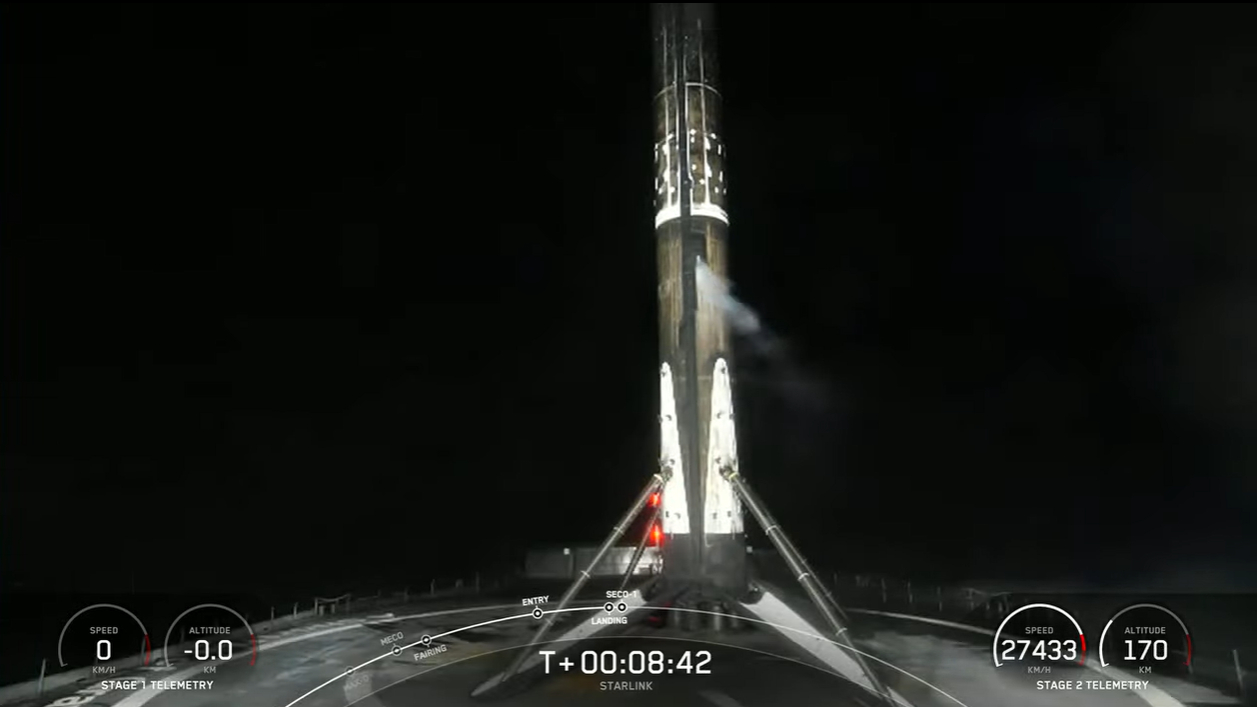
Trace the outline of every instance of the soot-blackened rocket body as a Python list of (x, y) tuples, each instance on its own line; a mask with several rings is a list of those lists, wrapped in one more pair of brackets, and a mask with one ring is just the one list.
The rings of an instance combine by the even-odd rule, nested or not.
[(712, 4), (657, 4), (653, 6), (655, 169), (655, 231), (657, 246), (661, 373), (662, 462), (674, 471), (663, 493), (664, 576), (740, 592), (746, 585), (742, 508), (729, 483), (719, 474), (722, 466), (737, 466), (730, 370), (731, 336), (719, 303), (704, 299), (697, 272), (702, 263), (719, 277), (726, 277), (728, 216), (724, 140)]

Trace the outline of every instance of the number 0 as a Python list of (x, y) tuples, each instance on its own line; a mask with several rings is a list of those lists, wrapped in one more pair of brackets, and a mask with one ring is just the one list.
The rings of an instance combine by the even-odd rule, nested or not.
[(225, 661), (232, 659), (233, 643), (229, 640), (225, 639), (220, 641), (218, 648), (218, 659)]
[(111, 657), (111, 643), (107, 640), (99, 640), (96, 645), (96, 658), (101, 661), (108, 661)]

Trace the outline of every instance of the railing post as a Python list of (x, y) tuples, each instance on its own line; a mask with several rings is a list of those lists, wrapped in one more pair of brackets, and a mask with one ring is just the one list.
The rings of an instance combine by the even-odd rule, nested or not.
[(938, 606), (938, 610), (940, 614), (944, 613), (944, 607), (942, 589), (941, 585), (936, 587)]
[(907, 586), (907, 590), (908, 600), (910, 607), (914, 606), (914, 596), (911, 582), (909, 580), (906, 584)]
[(887, 591), (885, 579), (883, 576), (880, 581), (881, 585), (881, 593), (883, 605), (887, 604)]
[(1244, 672), (1241, 663), (1238, 649), (1233, 649), (1232, 652), (1234, 665), (1236, 673), (1236, 677), (1240, 695), (1242, 700), (1246, 697), (1246, 693), (1244, 676)]
[(42, 698), (44, 690), (44, 686), (46, 670), (47, 659), (45, 658), (41, 660), (41, 666), (38, 684), (38, 696)]
[(435, 595), (436, 591), (436, 580), (432, 579), (430, 583), (430, 595)]

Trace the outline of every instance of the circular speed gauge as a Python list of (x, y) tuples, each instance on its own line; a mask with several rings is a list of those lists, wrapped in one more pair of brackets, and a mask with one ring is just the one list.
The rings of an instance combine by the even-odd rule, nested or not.
[(1116, 613), (1106, 624), (1101, 634), (1098, 651), (1102, 666), (1116, 665), (1133, 667), (1137, 673), (1150, 673), (1153, 669), (1178, 668), (1191, 665), (1192, 655), (1191, 637), (1185, 623), (1172, 611), (1158, 604), (1142, 603), (1129, 606)]
[(1036, 603), (1023, 606), (1010, 613), (1002, 622), (996, 632), (992, 648), (994, 665), (998, 667), (1014, 665), (1026, 668), (1067, 664), (1083, 664), (1085, 660), (1086, 644), (1081, 626), (1068, 612), (1052, 604)]
[(94, 674), (111, 674), (104, 666), (114, 661), (139, 655), (141, 664), (148, 666), (151, 658), (151, 643), (147, 630), (139, 618), (130, 610), (115, 604), (100, 603), (85, 607), (69, 618), (62, 628), (57, 645), (57, 657), (61, 668), (93, 665)]

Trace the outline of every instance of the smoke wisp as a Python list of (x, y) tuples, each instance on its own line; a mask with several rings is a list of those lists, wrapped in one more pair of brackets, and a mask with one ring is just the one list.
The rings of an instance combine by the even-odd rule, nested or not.
[(780, 340), (771, 332), (765, 328), (759, 316), (755, 311), (732, 294), (730, 285), (725, 280), (715, 273), (699, 257), (696, 267), (696, 288), (700, 298), (714, 305), (721, 310), (734, 332), (750, 345), (756, 354), (767, 357), (782, 354)]
[(731, 284), (714, 272), (699, 257), (696, 267), (696, 287), (700, 300), (714, 305), (722, 311), (731, 328), (755, 359), (756, 366), (750, 382), (765, 384), (786, 400), (815, 412), (828, 410), (831, 401), (824, 384), (814, 376), (807, 375), (785, 345), (783, 340), (765, 326), (757, 312), (733, 294)]

